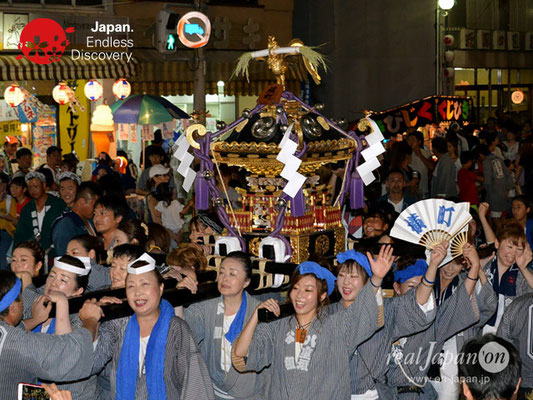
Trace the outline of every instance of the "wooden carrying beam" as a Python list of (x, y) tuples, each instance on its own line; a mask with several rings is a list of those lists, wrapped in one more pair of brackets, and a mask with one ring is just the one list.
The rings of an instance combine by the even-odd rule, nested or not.
[[(177, 281), (174, 279), (164, 279), (164, 285), (163, 298), (170, 302), (174, 307), (182, 306), (210, 299), (219, 296), (216, 281), (218, 273), (218, 267), (211, 267), (210, 270), (198, 272), (197, 279), (199, 284), (197, 293), (193, 294), (187, 289), (176, 289)], [(127, 302), (126, 288), (120, 288), (116, 289), (109, 289), (91, 292), (77, 297), (73, 297), (69, 299), (69, 310), (70, 314), (77, 314), (86, 300), (95, 299), (99, 300), (104, 297), (116, 297), (124, 302), (121, 304), (114, 304), (102, 306), (105, 316), (102, 320), (107, 320), (119, 318), (132, 315), (132, 311)], [(286, 263), (277, 263), (260, 259), (254, 259), (252, 262), (254, 273), (252, 277), (250, 287), (252, 291), (268, 290), (270, 287), (264, 285), (265, 277), (272, 277), (272, 274), (286, 275), (287, 279), (284, 281), (288, 282), (288, 278), (294, 271), (296, 264)], [(55, 307), (50, 314), (52, 318), (55, 314)]]

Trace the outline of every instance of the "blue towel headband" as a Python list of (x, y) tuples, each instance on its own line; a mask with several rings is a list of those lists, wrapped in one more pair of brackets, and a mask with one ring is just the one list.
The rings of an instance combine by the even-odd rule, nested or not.
[(356, 262), (364, 268), (369, 277), (373, 276), (370, 264), (367, 256), (360, 252), (356, 252), (355, 250), (349, 250), (344, 252), (338, 253), (336, 257), (337, 261), (342, 264), (344, 262), (352, 260)]
[(306, 261), (300, 264), (299, 264), (296, 270), (302, 275), (307, 274), (314, 274), (317, 278), (325, 280), (327, 284), (328, 290), (328, 297), (334, 291), (335, 285), (336, 277), (328, 270), (315, 262), (310, 261)]
[(5, 310), (17, 299), (21, 292), (21, 286), (22, 284), (20, 279), (16, 278), (15, 284), (13, 286), (4, 296), (0, 301), (0, 312), (4, 311)]
[(416, 276), (420, 276), (424, 275), (428, 267), (426, 261), (422, 259), (418, 259), (414, 264), (409, 266), (403, 270), (398, 270), (394, 272), (394, 281), (397, 282), (403, 283), (409, 279)]

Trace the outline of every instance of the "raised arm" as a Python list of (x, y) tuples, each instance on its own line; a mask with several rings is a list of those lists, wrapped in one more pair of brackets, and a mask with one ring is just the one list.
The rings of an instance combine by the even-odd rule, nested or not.
[[(533, 259), (533, 255), (530, 247), (528, 242), (526, 241), (524, 250), (521, 255), (517, 257), (516, 261), (521, 273), (529, 285), (530, 288), (533, 289), (533, 274), (529, 268), (529, 266)], [(520, 295), (524, 293), (520, 293)]]
[(55, 324), (55, 335), (61, 335), (66, 334), (72, 332), (72, 328), (70, 320), (69, 311), (69, 306), (68, 299), (64, 293), (56, 291), (50, 291), (48, 295), (46, 296), (50, 301), (56, 305)]
[(235, 341), (233, 345), (233, 353), (238, 357), (246, 357), (248, 354), (249, 348), (258, 323), (258, 310), (264, 308), (270, 311), (277, 316), (281, 315), (280, 314), (280, 308), (277, 300), (272, 299), (268, 299), (257, 306), (254, 312), (246, 325), (241, 332), (239, 336)]
[(448, 242), (442, 242), (433, 248), (431, 252), (430, 259), (427, 270), (422, 279), (421, 284), (418, 285), (417, 290), (417, 300), (418, 304), (423, 305), (427, 303), (430, 297), (433, 292), (433, 284), (434, 284), (438, 268), (440, 264), (446, 256), (447, 252)]
[(476, 250), (474, 246), (470, 243), (466, 243), (463, 248), (463, 255), (467, 263), (469, 270), (466, 276), (465, 287), (469, 296), (470, 296), (474, 293), (475, 287), (479, 277), (480, 265), (480, 260)]
[(479, 206), (479, 216), (485, 236), (487, 243), (494, 243), (496, 239), (496, 236), (486, 217), (489, 208), (489, 204), (485, 202), (481, 202)]

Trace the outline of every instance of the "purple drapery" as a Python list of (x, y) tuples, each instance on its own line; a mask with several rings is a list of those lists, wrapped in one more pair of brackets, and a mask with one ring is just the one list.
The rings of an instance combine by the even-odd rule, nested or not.
[[(215, 183), (215, 176), (214, 165), (209, 156), (209, 153), (211, 141), (211, 132), (207, 132), (205, 136), (199, 140), (200, 148), (194, 150), (195, 155), (200, 161), (200, 170), (197, 175), (196, 184), (196, 208), (199, 210), (204, 210), (208, 208), (210, 199), (222, 198), (220, 193)], [(238, 233), (234, 227), (232, 227), (227, 214), (224, 203), (216, 206), (216, 211), (220, 221), (225, 228), (227, 229), (229, 236), (237, 237), (243, 250), (246, 251), (246, 242)], [(204, 179), (204, 171), (212, 171), (212, 179)], [(207, 201), (207, 207), (203, 208), (199, 208), (205, 206)]]
[(361, 140), (355, 132), (349, 130), (348, 134), (357, 141), (357, 150), (349, 161), (346, 167), (347, 171), (346, 176), (347, 182), (344, 182), (342, 191), (339, 198), (339, 204), (343, 204), (346, 195), (348, 195), (350, 199), (350, 207), (353, 209), (359, 209), (364, 207), (364, 184), (359, 174), (356, 169), (359, 165), (360, 155), (363, 146)]

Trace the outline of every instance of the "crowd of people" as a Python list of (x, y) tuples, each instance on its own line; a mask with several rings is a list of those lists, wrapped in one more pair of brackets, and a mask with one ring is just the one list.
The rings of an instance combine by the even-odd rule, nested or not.
[[(75, 154), (65, 154), (55, 145), (46, 150), (46, 164), (33, 168), (33, 153), (8, 135), (0, 159), (0, 293), (0, 398), (16, 398), (18, 383), (44, 384), (53, 399), (470, 399), (527, 399), (533, 397), (533, 244), (530, 200), (533, 188), (529, 153), (533, 148), (531, 124), (520, 127), (508, 119), (491, 119), (476, 133), (472, 126), (453, 126), (427, 143), (420, 131), (409, 131), (399, 140), (391, 140), (380, 170), (380, 177), (365, 193), (365, 206), (361, 211), (343, 207), (343, 222), (352, 248), (329, 259), (317, 253), (298, 265), (285, 289), (258, 294), (252, 288), (252, 258), (240, 250), (219, 258), (217, 277), (218, 297), (175, 308), (163, 297), (164, 279), (174, 278), (179, 289), (197, 294), (199, 273), (208, 268), (208, 258), (214, 254), (211, 238), (225, 231), (215, 212), (194, 210), (194, 197), (183, 192), (159, 137), (141, 156), (142, 171), (124, 151), (119, 162), (103, 152), (89, 179), (81, 181)], [(464, 245), (461, 256), (441, 266), (450, 243), (442, 242), (431, 250), (427, 259), (396, 251), (403, 245), (388, 234), (399, 214), (417, 200), (436, 197), (470, 203), (469, 243)], [(241, 208), (237, 187), (245, 187), (244, 173), (222, 166), (215, 180), (229, 207)], [(333, 164), (320, 170), (320, 181), (331, 188), (329, 199), (333, 203), (342, 184), (344, 165)], [(79, 312), (71, 314), (69, 298), (101, 290), (125, 288), (126, 299), (109, 296), (87, 300)], [(108, 306), (128, 302), (133, 316), (101, 321)], [(143, 207), (133, 207), (126, 195), (134, 193), (143, 197)], [(271, 322), (258, 322), (265, 309), (279, 318)], [(292, 314), (281, 318), (284, 301), (292, 306)]]

